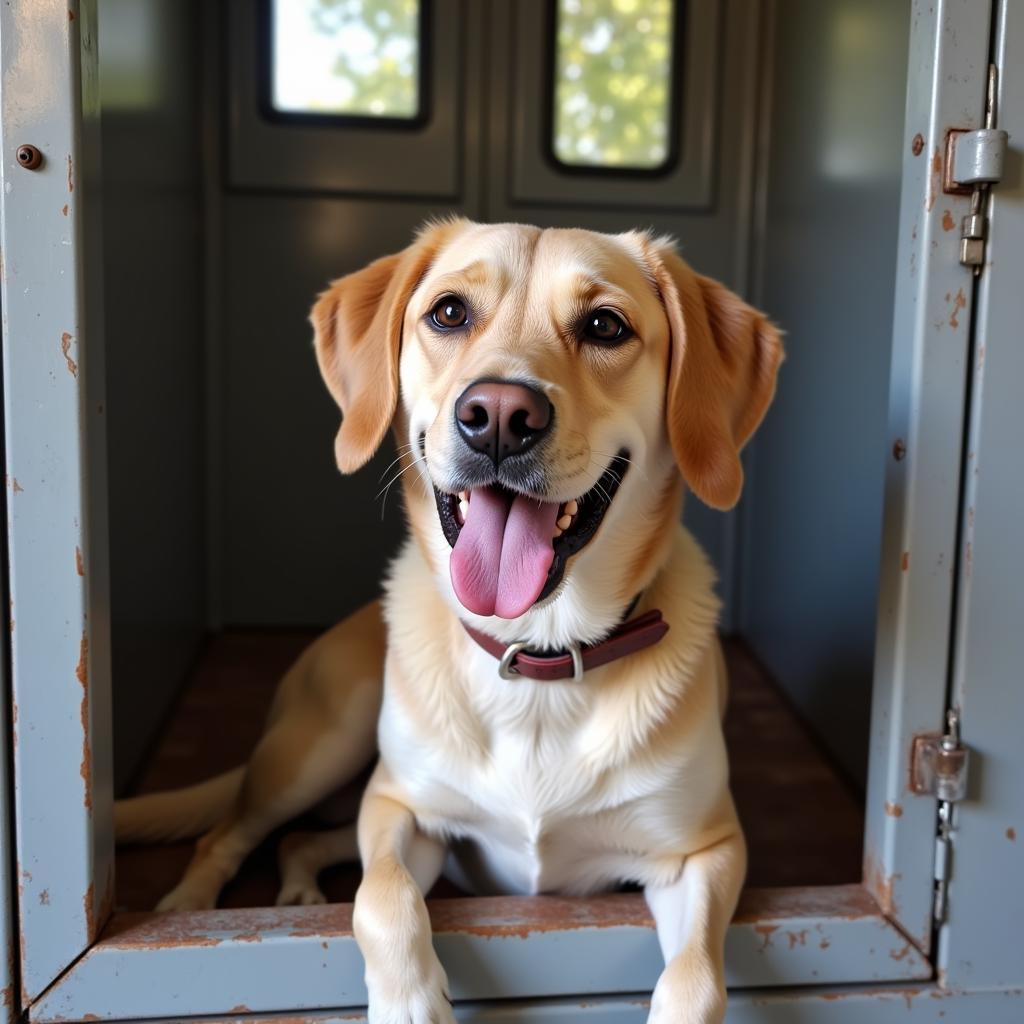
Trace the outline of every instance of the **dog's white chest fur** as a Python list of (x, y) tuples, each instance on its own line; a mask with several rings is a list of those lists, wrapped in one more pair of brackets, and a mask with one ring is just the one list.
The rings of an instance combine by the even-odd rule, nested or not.
[[(409, 548), (395, 565), (388, 610), (391, 630), (416, 630), (399, 647), (417, 651), (415, 667), (389, 657), (379, 737), (382, 762), (404, 804), (415, 808), (420, 829), (450, 841), (449, 876), (471, 891), (517, 893), (593, 891), (626, 880), (659, 885), (674, 877), (713, 805), (727, 789), (727, 770), (715, 699), (691, 700), (692, 730), (686, 743), (656, 742), (659, 721), (675, 712), (683, 685), (705, 694), (715, 691), (714, 658), (708, 655), (717, 605), (711, 594), (711, 574), (693, 540), (680, 531), (679, 552), (689, 564), (672, 585), (671, 606), (680, 610), (665, 642), (645, 657), (643, 673), (631, 669), (621, 684), (601, 685), (601, 676), (588, 677), (582, 684), (499, 679), (495, 659), (455, 630), (448, 610), (439, 608), (435, 617), (422, 614), (432, 580)], [(457, 679), (452, 680), (453, 644), (458, 644)], [(712, 673), (698, 684), (694, 674)]]

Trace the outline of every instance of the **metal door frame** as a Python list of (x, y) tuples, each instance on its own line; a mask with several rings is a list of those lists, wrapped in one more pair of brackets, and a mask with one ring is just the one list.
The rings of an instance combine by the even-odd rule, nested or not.
[[(12, 721), (22, 996), (32, 1021), (233, 1014), (362, 1005), (362, 961), (351, 933), (351, 906), (109, 916), (112, 855), (105, 494), (98, 282), (96, 185), (94, 0), (12, 0), (0, 10), (4, 363), (13, 700)], [(935, 564), (955, 550), (970, 298), (946, 214), (958, 221), (965, 200), (941, 195), (938, 183), (945, 130), (979, 124), (988, 41), (989, 0), (945, 0), (913, 17), (897, 288), (892, 407), (893, 440), (903, 442), (888, 474), (864, 885), (748, 892), (727, 938), (728, 982), (743, 989), (829, 984), (825, 995), (737, 993), (731, 1012), (736, 1020), (773, 1019), (771, 1007), (820, 998), (830, 1020), (851, 1020), (847, 1008), (864, 1001), (926, 1009), (936, 987), (905, 983), (932, 977), (930, 908), (935, 801), (906, 795), (909, 736), (940, 726), (946, 688), (953, 580)], [(587, 900), (520, 898), (437, 901), (431, 907), (439, 949), (458, 999), (545, 997), (642, 991), (651, 987), (661, 964), (654, 932), (640, 895), (617, 895)], [(47, 160), (37, 172), (17, 166), (14, 151), (24, 141), (39, 145)], [(845, 1002), (835, 985), (903, 983), (893, 996), (860, 989)]]

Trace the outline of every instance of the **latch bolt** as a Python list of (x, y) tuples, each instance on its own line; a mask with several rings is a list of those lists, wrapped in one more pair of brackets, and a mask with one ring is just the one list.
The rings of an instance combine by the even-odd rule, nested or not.
[(947, 712), (947, 727), (944, 735), (930, 734), (914, 736), (911, 765), (911, 790), (918, 795), (935, 795), (938, 800), (939, 823), (936, 838), (934, 873), (935, 887), (934, 894), (933, 917), (937, 926), (946, 920), (950, 874), (953, 854), (954, 812), (955, 804), (966, 797), (969, 750), (961, 744), (959, 711), (950, 708)]
[(975, 274), (979, 273), (984, 263), (987, 226), (987, 219), (984, 208), (990, 186), (1001, 181), (1008, 140), (1008, 132), (995, 128), (998, 76), (995, 64), (989, 64), (985, 127), (977, 130), (952, 132), (949, 137), (947, 173), (951, 192), (971, 188), (971, 211), (962, 221), (959, 262), (963, 265), (972, 267)]

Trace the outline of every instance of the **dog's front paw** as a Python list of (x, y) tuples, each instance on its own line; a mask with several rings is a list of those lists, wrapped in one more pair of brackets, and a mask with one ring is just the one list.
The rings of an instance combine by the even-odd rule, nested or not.
[(725, 987), (711, 970), (676, 970), (663, 972), (654, 990), (647, 1024), (720, 1024), (724, 1019), (727, 999)]
[(369, 998), (368, 1009), (368, 1024), (455, 1024), (455, 1018), (447, 993), (447, 981), (445, 973), (435, 955), (426, 975), (422, 980), (415, 980), (409, 977), (391, 977), (386, 979), (373, 976), (368, 970), (366, 980)]

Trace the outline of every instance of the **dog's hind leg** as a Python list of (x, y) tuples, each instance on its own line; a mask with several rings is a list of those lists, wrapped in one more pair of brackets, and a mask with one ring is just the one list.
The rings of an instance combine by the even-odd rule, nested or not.
[(355, 823), (335, 829), (318, 832), (291, 833), (282, 839), (278, 853), (281, 887), (276, 902), (278, 906), (323, 904), (327, 901), (317, 882), (318, 875), (327, 867), (347, 861), (358, 861), (359, 857)]
[(181, 883), (158, 904), (157, 910), (203, 909), (215, 906), (220, 889), (235, 873), (245, 858), (274, 828), (305, 811), (354, 778), (372, 760), (376, 747), (376, 726), (381, 700), (384, 647), (378, 607), (374, 604), (325, 634), (304, 653), (282, 682), (267, 729), (249, 761), (235, 801), (224, 819), (198, 841), (194, 856)]

